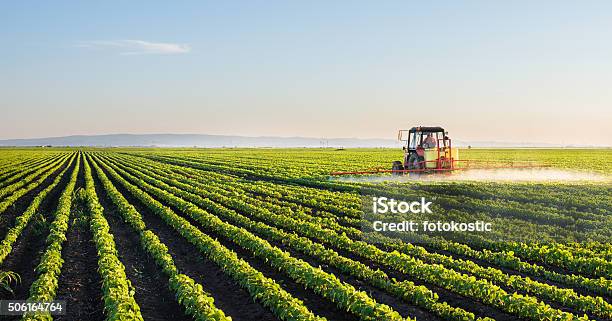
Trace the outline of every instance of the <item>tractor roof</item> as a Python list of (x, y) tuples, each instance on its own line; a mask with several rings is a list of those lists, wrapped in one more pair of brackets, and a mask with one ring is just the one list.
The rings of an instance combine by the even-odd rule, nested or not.
[(444, 132), (444, 129), (441, 127), (428, 127), (421, 126), (417, 127), (414, 127), (409, 130), (409, 132)]

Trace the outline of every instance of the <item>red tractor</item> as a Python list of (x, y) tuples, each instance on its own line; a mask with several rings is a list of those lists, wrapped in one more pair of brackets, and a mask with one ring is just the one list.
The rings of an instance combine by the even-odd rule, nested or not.
[(405, 171), (418, 172), (448, 170), (452, 170), (456, 161), (458, 160), (458, 148), (452, 148), (450, 136), (442, 127), (426, 127), (420, 126), (405, 130), (399, 130), (398, 135), (398, 140), (403, 142), (404, 157), (403, 161), (394, 161), (392, 167), (393, 174), (401, 174)]

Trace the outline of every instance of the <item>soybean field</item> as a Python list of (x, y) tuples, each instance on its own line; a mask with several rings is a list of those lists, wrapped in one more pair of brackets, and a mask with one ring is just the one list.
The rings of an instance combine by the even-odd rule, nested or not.
[[(463, 320), (556, 320), (612, 320), (612, 149), (463, 149), (461, 158), (540, 161), (551, 166), (551, 175), (569, 172), (571, 179), (514, 180), (396, 179), (376, 176), (335, 178), (328, 173), (386, 166), (401, 158), (401, 151), (389, 149), (266, 149), (28, 148), (16, 149), (0, 148), (0, 299), (33, 302), (66, 301), (64, 314), (32, 313), (0, 317), (9, 320)], [(495, 230), (488, 235), (431, 235), (421, 242), (394, 241), (374, 243), (364, 236), (363, 199), (384, 192), (408, 199), (433, 198), (431, 220), (478, 220), (494, 222)]]

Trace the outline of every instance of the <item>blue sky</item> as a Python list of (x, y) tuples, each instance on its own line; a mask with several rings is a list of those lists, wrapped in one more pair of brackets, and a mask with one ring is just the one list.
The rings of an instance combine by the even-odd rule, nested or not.
[[(554, 1), (522, 2), (452, 1), (444, 2), (328, 1), (288, 2), (263, 1), (225, 2), (184, 1), (178, 2), (132, 1), (30, 2), (8, 1), (0, 4), (0, 106), (3, 117), (0, 139), (85, 134), (124, 133), (191, 133), (327, 137), (365, 137), (394, 138), (397, 129), (420, 125), (442, 125), (456, 138), (461, 140), (534, 141), (551, 143), (612, 145), (612, 90), (612, 2), (570, 2)], [(576, 126), (589, 128), (589, 133), (575, 133)]]

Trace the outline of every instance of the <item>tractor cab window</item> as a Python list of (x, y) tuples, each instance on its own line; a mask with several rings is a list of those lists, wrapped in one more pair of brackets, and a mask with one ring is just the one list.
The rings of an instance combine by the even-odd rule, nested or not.
[(439, 133), (431, 132), (426, 132), (428, 133), (423, 133), (422, 147), (427, 149), (428, 148), (436, 148), (438, 140), (437, 135)]
[(418, 144), (418, 139), (420, 135), (420, 133), (410, 133), (409, 142), (408, 148), (412, 150), (416, 149), (416, 148)]

